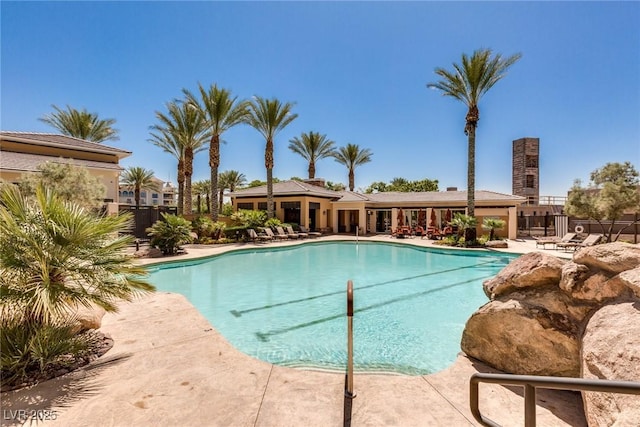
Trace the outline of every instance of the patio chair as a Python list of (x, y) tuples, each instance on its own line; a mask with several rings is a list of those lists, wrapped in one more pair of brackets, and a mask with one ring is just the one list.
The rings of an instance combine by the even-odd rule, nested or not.
[(300, 237), (300, 236), (295, 233), (293, 234), (289, 234), (286, 232), (284, 230), (281, 226), (276, 226), (276, 235), (280, 235), (290, 239), (296, 239)]
[(286, 235), (274, 234), (273, 231), (269, 228), (265, 228), (265, 233), (273, 239), (275, 238), (276, 239), (282, 240), (290, 238), (285, 234)]
[(554, 249), (556, 248), (558, 243), (566, 243), (575, 242), (576, 237), (576, 233), (566, 233), (562, 238), (556, 237), (558, 236), (547, 237), (536, 239), (536, 249), (541, 245), (546, 250), (546, 244), (554, 245)]
[(292, 226), (287, 226), (286, 229), (286, 231), (288, 235), (297, 234), (299, 238), (306, 238), (309, 236), (308, 233), (302, 232), (296, 232), (294, 231)]
[(309, 236), (313, 238), (322, 236), (322, 233), (318, 232), (311, 231), (302, 226), (300, 226), (300, 228), (301, 232), (305, 233)]
[(589, 234), (583, 241), (577, 242), (576, 241), (572, 242), (560, 242), (556, 244), (556, 248), (562, 248), (566, 250), (569, 249), (577, 250), (579, 248), (587, 247), (592, 246), (598, 243), (603, 236), (600, 234)]
[(266, 234), (259, 234), (253, 229), (248, 229), (248, 235), (252, 242), (260, 241), (264, 242), (273, 240), (273, 237), (269, 236)]

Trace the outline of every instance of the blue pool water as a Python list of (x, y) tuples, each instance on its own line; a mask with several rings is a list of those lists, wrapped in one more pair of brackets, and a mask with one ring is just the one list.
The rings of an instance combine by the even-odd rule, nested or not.
[(477, 308), (488, 301), (481, 287), (482, 281), (493, 276), (515, 257), (504, 254), (468, 252), (410, 247), (406, 245), (379, 243), (325, 242), (282, 248), (261, 248), (231, 252), (202, 261), (154, 266), (149, 279), (159, 290), (179, 293), (187, 297), (223, 336), (240, 351), (273, 364), (343, 370), (346, 365), (346, 283), (350, 278), (354, 284), (354, 364), (356, 371), (379, 371), (409, 374), (426, 374), (442, 370), (452, 363), (460, 349), (460, 339), (466, 321)]

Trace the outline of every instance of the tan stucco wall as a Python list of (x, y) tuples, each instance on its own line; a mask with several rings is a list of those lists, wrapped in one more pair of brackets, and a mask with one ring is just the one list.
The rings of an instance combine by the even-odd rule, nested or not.
[[(331, 226), (331, 201), (329, 200), (317, 197), (301, 196), (297, 197), (293, 196), (279, 197), (274, 197), (275, 209), (275, 217), (284, 222), (284, 210), (281, 206), (281, 202), (300, 202), (300, 225), (308, 228), (310, 227), (309, 210), (309, 203), (319, 203), (320, 207), (317, 213), (316, 224), (316, 229), (325, 229)], [(253, 197), (249, 198), (234, 198), (233, 203), (234, 211), (238, 211), (238, 203), (253, 203), (253, 209), (257, 209), (260, 202), (266, 202), (266, 197)]]

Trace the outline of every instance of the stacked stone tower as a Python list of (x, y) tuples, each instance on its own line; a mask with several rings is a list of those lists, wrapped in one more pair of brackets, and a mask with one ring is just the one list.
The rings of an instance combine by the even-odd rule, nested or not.
[(512, 170), (512, 194), (524, 197), (526, 197), (529, 205), (537, 205), (539, 201), (539, 138), (524, 137), (513, 141)]

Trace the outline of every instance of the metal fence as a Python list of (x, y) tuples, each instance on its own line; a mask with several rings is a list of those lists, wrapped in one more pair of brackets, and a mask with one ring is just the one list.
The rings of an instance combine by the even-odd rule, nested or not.
[(133, 215), (134, 221), (134, 226), (130, 231), (135, 237), (144, 239), (148, 238), (146, 231), (147, 228), (151, 226), (157, 221), (161, 219), (161, 214), (166, 213), (176, 215), (177, 213), (177, 207), (169, 206), (141, 206), (139, 207), (127, 205), (119, 205), (119, 212), (129, 212)]
[[(556, 235), (555, 222), (556, 215), (548, 214), (544, 215), (518, 215), (518, 233), (522, 236), (549, 236)], [(637, 213), (633, 214), (624, 214), (620, 219), (615, 221), (613, 228), (613, 236), (621, 231), (621, 239), (631, 241), (637, 244), (640, 240), (640, 214)], [(581, 234), (603, 233), (601, 225), (595, 220), (584, 219), (575, 217), (568, 217), (568, 231), (572, 232), (577, 229), (582, 230)], [(606, 231), (608, 231), (611, 221), (605, 219), (602, 223)]]

